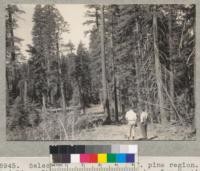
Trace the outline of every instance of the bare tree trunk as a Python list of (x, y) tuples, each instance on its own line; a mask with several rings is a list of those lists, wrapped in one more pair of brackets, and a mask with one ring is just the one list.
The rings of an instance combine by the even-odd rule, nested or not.
[[(51, 58), (50, 60), (51, 54), (50, 55), (51, 51), (50, 42), (47, 42), (47, 49), (46, 53), (47, 51), (46, 56), (46, 63), (47, 67), (46, 65), (47, 69), (47, 86), (48, 90), (47, 97), (47, 101), (49, 104), (51, 100), (50, 97), (49, 93), (50, 85), (50, 67), (51, 61), (50, 63)], [(48, 5), (48, 13), (50, 16), (50, 8)], [(48, 23), (48, 27), (51, 27), (50, 24), (51, 23)], [(50, 34), (49, 36), (51, 36)]]
[(178, 52), (179, 57), (181, 57), (181, 50), (183, 43), (183, 37), (186, 24), (186, 20), (185, 19), (181, 33), (180, 41), (179, 45)]
[(47, 109), (46, 111), (46, 104), (45, 95), (43, 93), (42, 98), (42, 112), (45, 113), (46, 113)]
[(24, 98), (23, 96), (24, 106), (26, 109), (27, 105), (27, 80), (25, 78), (24, 83)]
[(79, 104), (80, 104), (82, 111), (83, 109), (83, 114), (87, 113), (85, 111), (85, 106), (83, 96), (83, 92), (81, 86), (79, 82), (79, 80), (77, 80), (78, 89), (79, 95)]
[(118, 103), (117, 90), (116, 83), (116, 79), (114, 76), (114, 97), (115, 101), (114, 99), (115, 103), (115, 121), (118, 122), (119, 120), (118, 114), (119, 116), (118, 111)]
[(50, 96), (50, 100), (51, 104), (54, 104), (54, 94), (51, 89)]
[(155, 64), (156, 79), (157, 83), (158, 93), (158, 101), (159, 99), (160, 110), (161, 122), (165, 124), (166, 123), (168, 122), (166, 117), (164, 109), (162, 108), (164, 105), (164, 101), (162, 89), (162, 81), (161, 66), (159, 58), (159, 53), (158, 42), (157, 44), (158, 40), (158, 36), (157, 33), (158, 35), (157, 24), (157, 16), (155, 12), (154, 11), (153, 18), (153, 28), (154, 48)]
[(61, 93), (62, 101), (62, 105), (63, 113), (66, 114), (66, 105), (65, 101), (64, 90), (63, 81), (61, 81), (60, 84)]
[(62, 80), (62, 76), (61, 65), (60, 57), (59, 48), (59, 37), (57, 33), (57, 56), (58, 60), (57, 58), (58, 62), (58, 69), (59, 75), (60, 87), (62, 102), (62, 106), (63, 114), (66, 114), (66, 105), (64, 91), (64, 84)]
[[(84, 115), (85, 113), (86, 108), (84, 95), (83, 91), (82, 86), (80, 86), (82, 85), (82, 81), (81, 81), (81, 85), (79, 83), (79, 80), (77, 80), (79, 85), (79, 90), (80, 94), (78, 95), (80, 95), (81, 105)], [(84, 57), (80, 56), (81, 62), (81, 71), (83, 71), (83, 58)]]
[[(171, 10), (169, 6), (170, 13), (169, 14), (168, 26), (169, 28), (169, 53), (170, 65), (170, 69), (171, 73), (170, 74), (169, 85), (170, 95), (173, 102), (174, 100), (174, 74), (173, 69), (174, 71), (173, 67), (172, 52), (172, 21)], [(173, 108), (171, 105), (170, 119), (175, 118), (175, 115), (173, 113)]]
[(47, 93), (48, 91), (47, 96), (47, 103), (50, 103), (52, 99), (51, 99), (49, 94), (50, 84), (49, 74), (50, 72), (50, 62), (48, 58), (50, 57), (47, 57), (47, 91), (48, 89)]
[(109, 106), (108, 93), (107, 87), (106, 72), (106, 67), (105, 50), (105, 40), (104, 35), (105, 37), (104, 28), (104, 5), (102, 5), (101, 8), (101, 50), (102, 66), (102, 77), (103, 93), (103, 104), (105, 112), (107, 116), (106, 123), (110, 123), (111, 121), (110, 110)]
[(72, 128), (72, 134), (71, 139), (74, 140), (75, 139), (74, 135), (76, 134), (74, 132), (75, 128), (74, 130), (75, 124), (75, 112), (73, 112), (72, 115), (73, 115), (72, 118), (72, 123), (71, 128), (72, 126), (71, 130)]
[(139, 69), (137, 68), (139, 68), (139, 64), (137, 59), (135, 56), (135, 60), (134, 58), (135, 62), (135, 66), (136, 76), (136, 86), (137, 92), (138, 104), (137, 108), (138, 106), (139, 111), (141, 111), (141, 98), (140, 87), (140, 83), (139, 79), (140, 79), (139, 73)]
[[(134, 59), (135, 64), (136, 78), (136, 82), (137, 88), (136, 86), (137, 90), (138, 102), (138, 110), (140, 111), (142, 110), (141, 103), (141, 99), (140, 84), (140, 73), (139, 75), (140, 63), (138, 59), (137, 58), (137, 54)], [(142, 57), (141, 56), (141, 51), (140, 47), (141, 48), (140, 44), (139, 35), (139, 25), (137, 19), (136, 21), (136, 25), (137, 35), (135, 35), (139, 37), (137, 38), (138, 54), (139, 57), (138, 58)]]
[[(151, 101), (150, 92), (149, 77), (149, 72), (150, 74), (149, 69), (147, 69), (146, 72), (146, 80), (145, 78), (146, 82), (146, 87), (147, 91), (146, 95), (147, 93), (146, 99), (149, 103)], [(147, 109), (150, 114), (151, 119), (154, 120), (152, 119), (153, 117), (153, 110), (152, 106), (146, 103)], [(148, 35), (147, 33), (147, 38), (145, 48), (144, 54), (145, 53), (148, 51), (148, 47), (149, 41)]]
[(168, 68), (164, 67), (164, 83), (167, 87), (167, 69)]
[[(50, 81), (49, 77), (50, 71), (50, 58), (49, 60), (50, 55), (48, 53), (46, 59), (47, 57), (46, 61), (47, 59), (47, 85), (48, 91), (49, 93), (50, 85)], [(47, 103), (51, 102), (50, 101), (50, 97), (48, 92), (47, 94)]]
[[(113, 24), (111, 27), (112, 31), (111, 32), (111, 46), (112, 60), (113, 76), (113, 84), (114, 92), (113, 90), (114, 94), (114, 98), (115, 114), (115, 121), (117, 122), (119, 121), (118, 114), (119, 116), (118, 111), (118, 102), (117, 91), (116, 82), (115, 67), (114, 51), (113, 40)], [(112, 16), (112, 20), (113, 22), (113, 18)]]
[(6, 69), (6, 107), (9, 106), (9, 85), (8, 74), (7, 67)]
[[(150, 102), (151, 101), (149, 88), (148, 83), (148, 75), (146, 75), (145, 79), (146, 77), (145, 81), (146, 79), (145, 83), (146, 93), (146, 100)], [(152, 113), (151, 106), (147, 104), (146, 105), (146, 110), (150, 112), (151, 113)], [(147, 74), (148, 74), (148, 73), (147, 72)]]

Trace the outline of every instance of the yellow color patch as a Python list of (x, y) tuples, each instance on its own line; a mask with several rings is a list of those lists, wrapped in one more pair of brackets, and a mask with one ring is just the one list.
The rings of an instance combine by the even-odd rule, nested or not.
[(107, 163), (107, 154), (101, 153), (102, 154), (98, 154), (98, 163)]

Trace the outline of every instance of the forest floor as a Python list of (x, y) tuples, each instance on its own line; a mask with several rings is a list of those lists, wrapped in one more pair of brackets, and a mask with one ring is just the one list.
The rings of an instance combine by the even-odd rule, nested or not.
[[(192, 133), (192, 128), (190, 127), (182, 126), (174, 124), (175, 125), (169, 125), (153, 124), (149, 124), (148, 127), (147, 136), (148, 134), (148, 139), (146, 140), (195, 140), (196, 138), (194, 133)], [(103, 125), (98, 127), (87, 129), (82, 130), (81, 133), (76, 136), (75, 139), (80, 140), (128, 140), (128, 136), (130, 128), (128, 125)], [(135, 135), (135, 139), (133, 140), (139, 140), (142, 138), (141, 135), (140, 128), (136, 126)]]
[[(78, 115), (77, 122), (74, 127), (74, 131), (73, 138), (69, 136), (66, 140), (68, 139), (79, 140), (128, 140), (128, 135), (130, 130), (130, 126), (126, 124), (120, 124), (102, 125), (102, 123), (88, 127), (89, 122), (90, 123), (97, 118), (105, 118), (105, 117), (102, 111), (102, 106), (95, 105), (90, 108), (86, 109), (86, 115)], [(70, 132), (73, 119), (73, 114), (69, 115), (69, 119), (64, 119), (68, 122), (66, 122), (62, 119), (57, 119), (63, 114), (59, 112), (60, 113), (50, 113), (46, 114), (44, 120), (36, 127), (28, 127), (23, 130), (19, 129), (15, 129), (7, 132), (7, 139), (10, 140), (62, 140), (65, 138), (63, 134), (63, 127), (65, 127), (67, 134), (69, 129)], [(181, 125), (177, 122), (171, 123), (164, 125), (153, 123), (148, 124), (147, 132), (148, 140), (196, 140), (196, 135), (193, 130), (191, 126)], [(141, 140), (141, 133), (139, 125), (135, 130), (135, 140)], [(70, 127), (66, 127), (67, 125)]]
[[(196, 139), (196, 135), (193, 130), (191, 126), (183, 126), (177, 123), (171, 123), (164, 125), (154, 123), (150, 123), (148, 126), (147, 131), (148, 140), (194, 140)], [(100, 126), (88, 129), (83, 129), (80, 133), (75, 136), (75, 139), (80, 140), (128, 140), (128, 136), (130, 128), (131, 127), (126, 124), (121, 124), (123, 125), (100, 125)], [(135, 140), (139, 140), (142, 138), (139, 126), (135, 128)], [(89, 109), (92, 114), (95, 110), (99, 112), (101, 107), (96, 106)]]

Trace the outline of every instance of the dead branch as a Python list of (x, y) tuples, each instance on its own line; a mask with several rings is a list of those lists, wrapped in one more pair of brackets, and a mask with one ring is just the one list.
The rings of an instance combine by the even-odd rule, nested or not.
[(183, 119), (177, 110), (175, 105), (173, 101), (166, 88), (162, 83), (162, 86), (171, 104), (173, 109), (181, 122), (181, 124), (185, 123), (183, 121)]

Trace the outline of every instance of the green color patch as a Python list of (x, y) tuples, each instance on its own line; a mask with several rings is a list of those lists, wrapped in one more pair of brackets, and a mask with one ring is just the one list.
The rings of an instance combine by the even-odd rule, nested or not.
[(110, 163), (116, 163), (116, 154), (107, 154), (107, 162)]

